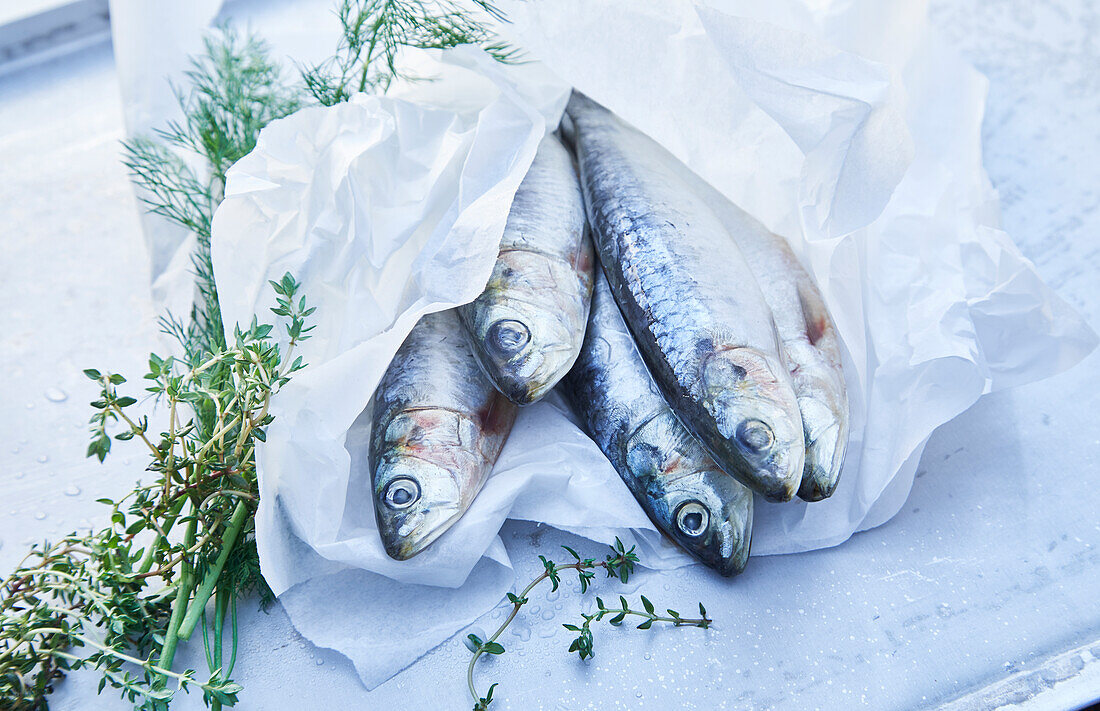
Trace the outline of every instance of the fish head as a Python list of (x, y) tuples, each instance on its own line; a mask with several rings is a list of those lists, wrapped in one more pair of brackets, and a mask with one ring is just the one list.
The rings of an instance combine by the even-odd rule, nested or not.
[(817, 501), (830, 497), (835, 490), (846, 450), (848, 435), (846, 408), (831, 398), (809, 396), (798, 399), (804, 426), (806, 451), (804, 472), (799, 492), (800, 498), (809, 501)]
[(632, 475), (629, 482), (636, 495), (644, 496), (643, 507), (658, 526), (687, 551), (723, 575), (728, 576), (741, 572), (747, 560), (751, 538), (753, 505), (752, 492), (720, 469), (669, 409), (651, 418), (635, 431), (625, 444), (625, 462)]
[(652, 499), (651, 509), (660, 526), (671, 536), (673, 540), (707, 565), (725, 577), (740, 573), (746, 565), (751, 544), (753, 512), (752, 492), (712, 463), (708, 467), (671, 480), (653, 479), (646, 495)]
[(463, 512), (461, 487), (453, 473), (442, 466), (417, 457), (398, 456), (384, 459), (375, 472), (374, 498), (376, 517), (386, 553), (396, 560), (407, 560), (422, 551), (453, 525)]
[(734, 347), (716, 350), (705, 359), (702, 371), (703, 403), (716, 424), (721, 441), (706, 443), (722, 455), (720, 463), (725, 467), (733, 467), (744, 483), (772, 501), (787, 501), (793, 496), (802, 479), (805, 448), (802, 421), (796, 398), (785, 367), (778, 360), (752, 348)]
[(465, 314), (465, 321), (473, 336), (479, 360), (487, 374), (503, 395), (518, 405), (527, 405), (539, 400), (569, 371), (578, 356), (584, 331), (584, 322), (569, 323), (568, 308), (556, 314), (541, 304), (529, 303), (515, 299), (497, 298), (476, 306)]

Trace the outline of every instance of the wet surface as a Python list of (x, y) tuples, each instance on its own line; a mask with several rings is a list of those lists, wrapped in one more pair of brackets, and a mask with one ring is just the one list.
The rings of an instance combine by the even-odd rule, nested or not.
[[(699, 567), (636, 577), (625, 587), (604, 581), (583, 597), (572, 578), (555, 594), (541, 587), (502, 641), (509, 653), (478, 665), (479, 689), (499, 680), (495, 709), (846, 708), (859, 704), (881, 709), (927, 708), (1022, 672), (1033, 690), (1088, 669), (1085, 663), (1100, 656), (1100, 528), (1095, 513), (1100, 505), (1100, 356), (1094, 355), (1069, 372), (1039, 384), (989, 396), (932, 435), (907, 504), (894, 520), (832, 549), (792, 556), (753, 558), (743, 576), (727, 581)], [(123, 125), (109, 48), (100, 46), (52, 62), (26, 74), (0, 78), (0, 285), (0, 381), (5, 391), (0, 403), (0, 569), (11, 569), (31, 541), (104, 522), (106, 509), (93, 500), (125, 491), (141, 473), (142, 453), (120, 445), (105, 467), (85, 459), (87, 403), (95, 393), (80, 370), (94, 366), (138, 375), (157, 338), (137, 210), (117, 155)], [(1084, 2), (940, 1), (933, 4), (933, 19), (992, 81), (983, 136), (987, 170), (1002, 196), (1004, 226), (1051, 284), (1095, 324), (1100, 323), (1100, 175), (1098, 10)], [(268, 615), (245, 605), (237, 678), (246, 687), (239, 708), (467, 708), (464, 676), (468, 652), (457, 637), (369, 694), (342, 657), (302, 641), (278, 606)], [(594, 594), (612, 598), (646, 593), (657, 605), (691, 612), (701, 600), (716, 621), (715, 629), (641, 631), (603, 626), (595, 630), (595, 658), (583, 664), (565, 652), (572, 635), (560, 627), (594, 606)], [(523, 581), (539, 573), (538, 554), (562, 558), (562, 542), (589, 556), (601, 553), (593, 543), (527, 524), (508, 524), (503, 536)], [(96, 678), (82, 674), (61, 686), (54, 709), (124, 709), (130, 706), (112, 694), (94, 698)], [(1088, 649), (1043, 675), (1028, 675), (1043, 660), (1079, 648)], [(180, 664), (202, 669), (201, 650), (192, 645), (181, 652)], [(504, 618), (499, 608), (475, 623), (489, 632)], [(178, 709), (203, 708), (198, 695), (180, 698)]]

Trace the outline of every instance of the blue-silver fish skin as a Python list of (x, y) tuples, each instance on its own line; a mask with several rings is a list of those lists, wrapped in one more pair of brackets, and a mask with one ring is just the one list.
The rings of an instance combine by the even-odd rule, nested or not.
[(789, 501), (801, 483), (805, 453), (801, 415), (768, 307), (746, 261), (717, 216), (690, 188), (670, 165), (675, 159), (662, 147), (576, 91), (567, 108), (594, 242), (612, 291), (653, 377), (678, 417), (726, 472), (772, 501)]
[(754, 273), (772, 313), (797, 397), (804, 427), (806, 453), (804, 469), (798, 496), (807, 501), (819, 501), (832, 495), (838, 484), (849, 438), (849, 408), (841, 356), (841, 340), (821, 293), (784, 238), (773, 233), (723, 196), (707, 186), (713, 200), (708, 199), (730, 231)]
[(723, 575), (734, 575), (744, 570), (750, 550), (753, 513), (753, 492), (722, 471), (693, 436), (680, 423), (652, 379), (601, 273), (597, 280), (588, 327), (580, 358), (558, 387), (585, 430), (611, 462), (651, 520), (685, 550)]
[(498, 392), (482, 373), (455, 312), (451, 310), (424, 315), (401, 345), (374, 393), (369, 459), (377, 523), (385, 550), (393, 559), (406, 560), (422, 551), (453, 525), (467, 510), (488, 477), (514, 422), (516, 407)]
[(531, 166), (513, 200), (494, 269), (485, 290), (476, 300), (457, 309), (483, 369), (501, 392), (517, 405), (529, 405), (547, 394), (574, 363), (579, 352), (590, 305), (595, 258), (588, 233), (583, 200), (573, 158), (557, 137), (551, 133), (543, 139)]

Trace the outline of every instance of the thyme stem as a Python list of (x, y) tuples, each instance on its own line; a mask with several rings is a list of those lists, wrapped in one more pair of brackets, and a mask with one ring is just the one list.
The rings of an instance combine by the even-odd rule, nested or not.
[(179, 637), (185, 640), (189, 639), (220, 576), (248, 514), (248, 507), (244, 501), (238, 501), (222, 539), (222, 547), (213, 567), (208, 570), (190, 605), (178, 631)]
[(165, 540), (168, 534), (171, 530), (186, 500), (185, 498), (179, 498), (172, 506), (166, 516), (157, 533), (153, 542), (148, 546), (138, 567), (138, 573), (143, 575), (150, 572), (155, 554)]
[[(469, 692), (476, 702), (479, 698), (475, 688), (473, 677), (474, 668), (477, 661), (485, 652), (484, 646), (480, 646), (473, 654), (468, 664), (467, 677)], [(496, 642), (499, 637), (510, 625), (518, 614), (524, 602), (512, 602), (513, 607), (512, 611), (493, 634), (488, 638), (488, 642)], [(544, 571), (530, 582), (518, 596), (519, 600), (526, 600), (528, 594), (540, 583), (550, 576), (549, 572)], [(579, 570), (583, 566), (582, 562), (570, 564), (555, 565), (557, 571), (570, 568)], [(606, 563), (600, 562), (589, 567), (597, 567), (606, 568)]]
[[(193, 585), (192, 574), (192, 567), (189, 560), (185, 557), (182, 563), (180, 576), (172, 606), (171, 616), (165, 636), (165, 640), (157, 666), (161, 670), (170, 670), (174, 657), (178, 640), (179, 629)], [(188, 521), (184, 537), (184, 546), (188, 547), (193, 544), (196, 534), (197, 516), (193, 516)]]

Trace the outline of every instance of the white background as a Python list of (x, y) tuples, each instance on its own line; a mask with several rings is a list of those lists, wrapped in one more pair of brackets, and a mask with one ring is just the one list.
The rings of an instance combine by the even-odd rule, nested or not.
[[(628, 587), (687, 613), (701, 599), (718, 621), (716, 630), (596, 630), (596, 658), (584, 665), (564, 653), (570, 639), (559, 623), (577, 619), (584, 605), (571, 584), (553, 601), (536, 591), (532, 611), (501, 639), (510, 653), (479, 668), (480, 689), (500, 680), (498, 709), (657, 708), (841, 708), (858, 702), (885, 709), (932, 706), (1034, 668), (1071, 649), (1074, 653), (1035, 676), (1012, 682), (1027, 695), (1048, 686), (1063, 691), (1074, 683), (1055, 684), (1061, 675), (1087, 680), (1100, 656), (1100, 525), (1097, 520), (1100, 438), (1100, 356), (1052, 380), (986, 398), (932, 436), (907, 506), (893, 521), (833, 549), (795, 556), (754, 558), (745, 574), (729, 582), (697, 568), (640, 577)], [(118, 158), (122, 115), (109, 47), (104, 44), (0, 80), (0, 393), (0, 572), (12, 568), (30, 541), (103, 522), (104, 508), (93, 499), (126, 491), (145, 463), (141, 451), (122, 442), (106, 467), (83, 458), (92, 386), (79, 372), (88, 366), (141, 375), (145, 354), (158, 346), (136, 207)], [(1100, 110), (1100, 13), (1084, 0), (1042, 1), (934, 2), (933, 19), (992, 81), (984, 135), (987, 168), (1002, 197), (1005, 227), (1051, 285), (1095, 325), (1100, 321), (1100, 140), (1095, 127)], [(301, 642), (278, 607), (266, 616), (245, 604), (237, 679), (246, 686), (240, 709), (340, 707), (465, 708), (465, 648), (453, 640), (369, 695), (342, 658)], [(538, 554), (555, 556), (560, 542), (591, 548), (554, 531), (516, 525), (504, 533), (522, 577), (535, 574)], [(93, 700), (95, 678), (85, 677), (62, 685), (53, 707), (123, 709), (130, 705), (108, 696)], [(192, 649), (179, 664), (202, 668)], [(178, 708), (202, 707), (193, 695)]]

